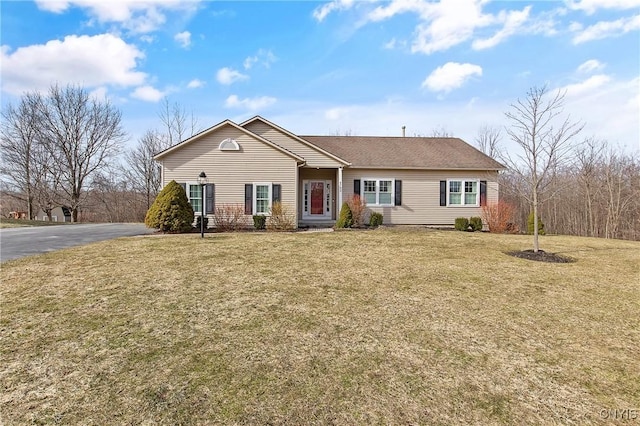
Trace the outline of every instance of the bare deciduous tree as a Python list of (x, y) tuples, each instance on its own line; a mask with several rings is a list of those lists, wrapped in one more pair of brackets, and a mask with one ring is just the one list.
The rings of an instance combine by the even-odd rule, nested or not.
[(584, 201), (586, 205), (586, 225), (587, 231), (586, 235), (595, 237), (597, 228), (594, 210), (594, 202), (597, 196), (598, 186), (597, 181), (599, 164), (602, 162), (603, 154), (607, 144), (588, 137), (576, 151), (577, 176), (584, 192)]
[(57, 166), (57, 171), (60, 175), (61, 189), (71, 210), (73, 223), (78, 220), (78, 212), (88, 178), (101, 169), (116, 155), (126, 135), (121, 125), (121, 113), (108, 102), (92, 98), (84, 88), (70, 85), (62, 88), (55, 84), (50, 89), (40, 109), (40, 137), (45, 147)]
[(36, 93), (27, 93), (20, 100), (17, 106), (9, 105), (2, 112), (2, 122), (0, 130), (0, 147), (2, 151), (2, 161), (0, 171), (13, 190), (12, 194), (22, 201), (26, 202), (28, 218), (32, 219), (35, 214), (35, 201), (36, 187), (41, 169), (36, 166), (35, 160), (40, 146), (38, 138), (38, 114), (39, 106), (42, 102), (41, 96)]
[(607, 206), (605, 228), (605, 238), (617, 238), (619, 235), (619, 229), (624, 213), (629, 210), (633, 203), (637, 201), (638, 194), (637, 183), (632, 181), (633, 177), (638, 177), (638, 164), (630, 157), (623, 155), (618, 155), (613, 152), (608, 152), (603, 163), (604, 186), (604, 190), (607, 200)]
[(159, 191), (161, 182), (160, 169), (158, 163), (152, 158), (159, 152), (188, 138), (200, 131), (196, 120), (192, 114), (189, 118), (184, 108), (177, 103), (170, 104), (168, 98), (165, 98), (158, 113), (161, 123), (161, 130), (148, 130), (138, 141), (137, 146), (125, 153), (125, 166), (123, 172), (132, 185), (133, 189), (145, 195), (146, 201), (146, 208), (148, 209)]
[[(166, 96), (163, 100), (158, 116), (162, 124), (162, 129), (160, 133), (165, 139), (165, 146), (171, 146), (180, 142), (186, 138), (192, 136), (200, 131), (197, 120), (192, 113), (188, 116), (185, 109), (177, 102), (170, 104), (169, 100)], [(186, 122), (189, 118), (190, 122)]]
[(549, 94), (547, 86), (531, 88), (524, 99), (518, 99), (505, 114), (512, 125), (506, 129), (507, 133), (518, 148), (516, 156), (506, 152), (500, 157), (513, 174), (517, 175), (522, 184), (519, 188), (521, 196), (529, 202), (534, 216), (533, 239), (533, 252), (539, 252), (538, 224), (539, 204), (552, 195), (548, 190), (558, 168), (565, 160), (571, 148), (570, 143), (571, 139), (579, 133), (583, 127), (582, 123), (571, 121), (569, 117), (562, 118), (564, 103), (564, 93), (559, 91), (554, 94)]
[(483, 125), (479, 130), (475, 140), (478, 147), (482, 152), (491, 157), (494, 158), (498, 157), (499, 153), (499, 144), (502, 137), (500, 128), (495, 126)]
[(125, 175), (131, 183), (134, 189), (144, 194), (146, 199), (147, 210), (155, 198), (160, 188), (161, 183), (159, 166), (157, 162), (153, 159), (154, 155), (166, 148), (166, 144), (161, 136), (157, 131), (149, 130), (139, 139), (136, 147), (126, 152), (125, 157), (126, 164)]
[(344, 130), (336, 129), (336, 130), (330, 133), (329, 132), (329, 136), (355, 136), (356, 134), (352, 129), (348, 129)]
[(441, 138), (449, 137), (453, 137), (453, 134), (447, 130), (444, 126), (440, 126), (439, 128), (434, 128), (431, 133), (430, 137), (443, 137)]
[[(574, 161), (566, 163), (563, 167), (558, 169), (555, 181), (550, 183), (549, 192), (556, 195), (552, 198), (548, 198), (540, 204), (539, 211), (544, 221), (547, 232), (572, 235), (640, 240), (640, 159), (636, 153), (631, 153), (619, 146), (611, 146), (607, 141), (589, 138), (575, 148)], [(520, 194), (525, 184), (509, 171), (500, 175), (500, 198), (517, 207), (516, 222), (521, 228), (525, 226), (527, 217), (531, 209), (530, 204)]]

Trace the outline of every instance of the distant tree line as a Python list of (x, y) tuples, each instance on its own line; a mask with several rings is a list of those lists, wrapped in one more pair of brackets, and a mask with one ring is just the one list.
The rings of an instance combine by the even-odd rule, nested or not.
[(70, 207), (73, 221), (117, 222), (142, 221), (146, 212), (160, 189), (160, 173), (158, 164), (153, 160), (153, 155), (197, 132), (197, 121), (178, 104), (170, 104), (166, 97), (159, 112), (160, 128), (147, 131), (132, 149), (122, 150), (127, 135), (122, 126), (121, 112), (107, 101), (94, 98), (82, 87), (52, 85), (46, 94), (35, 92), (25, 93), (16, 104), (9, 104), (2, 112), (2, 122), (0, 128), (0, 147), (2, 154), (0, 165), (0, 189), (2, 213), (6, 215), (9, 211), (25, 209), (28, 217), (33, 219), (38, 211), (43, 211), (51, 221), (51, 210), (60, 205)]
[[(640, 240), (640, 161), (636, 155), (627, 153), (620, 147), (612, 146), (609, 142), (592, 138), (577, 138), (584, 125), (563, 115), (564, 93), (560, 92), (552, 93), (544, 86), (532, 88), (524, 99), (519, 99), (505, 114), (511, 125), (504, 130), (513, 146), (507, 149), (503, 144), (501, 128), (494, 126), (485, 126), (479, 130), (475, 141), (478, 148), (486, 154), (501, 161), (508, 169), (499, 176), (500, 198), (515, 207), (514, 224), (521, 230), (527, 230), (527, 218), (532, 212), (535, 221), (541, 218), (547, 233)], [(534, 252), (538, 249), (537, 233), (538, 227), (534, 221)]]
[[(612, 146), (608, 142), (587, 138), (576, 144), (569, 159), (565, 162), (554, 167), (547, 191), (555, 196), (542, 202), (538, 210), (547, 233), (609, 238), (640, 240), (640, 160), (619, 147)], [(531, 209), (530, 205), (519, 193), (522, 185), (517, 175), (508, 171), (500, 176), (500, 198), (517, 207), (515, 220), (521, 229), (525, 229), (527, 217)]]
[[(160, 190), (160, 168), (152, 157), (159, 152), (199, 132), (198, 121), (181, 106), (164, 99), (158, 112), (158, 127), (146, 131), (131, 149), (122, 149), (128, 136), (123, 129), (120, 111), (107, 101), (94, 98), (82, 87), (53, 85), (46, 94), (34, 92), (25, 93), (16, 104), (10, 104), (3, 110), (0, 131), (0, 203), (4, 215), (10, 210), (26, 209), (32, 219), (40, 209), (51, 218), (51, 210), (60, 204), (70, 207), (74, 221), (114, 222), (141, 221)], [(605, 141), (580, 136), (583, 124), (564, 115), (564, 93), (551, 93), (545, 86), (531, 88), (524, 98), (513, 103), (505, 114), (510, 124), (504, 128), (486, 125), (479, 129), (475, 142), (480, 150), (503, 163), (507, 168), (499, 177), (501, 199), (515, 207), (514, 224), (521, 230), (526, 230), (531, 211), (543, 221), (547, 233), (640, 240), (640, 162), (636, 153), (631, 154)], [(445, 128), (438, 128), (430, 136), (439, 137), (452, 136)], [(534, 235), (534, 250), (538, 248), (537, 235)], [(507, 150), (504, 139), (511, 141)]]

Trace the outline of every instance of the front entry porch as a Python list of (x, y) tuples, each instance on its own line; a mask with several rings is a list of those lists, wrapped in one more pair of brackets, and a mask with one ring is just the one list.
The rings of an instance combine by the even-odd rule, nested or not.
[(342, 170), (334, 168), (334, 169), (301, 168), (299, 171), (299, 197), (298, 206), (299, 227), (329, 227), (334, 226), (337, 214), (337, 210), (341, 204), (342, 196), (341, 186)]

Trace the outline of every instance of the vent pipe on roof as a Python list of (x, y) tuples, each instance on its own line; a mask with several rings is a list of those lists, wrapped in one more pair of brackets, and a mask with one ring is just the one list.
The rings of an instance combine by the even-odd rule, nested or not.
[(402, 137), (405, 137), (405, 134), (406, 126), (402, 126)]

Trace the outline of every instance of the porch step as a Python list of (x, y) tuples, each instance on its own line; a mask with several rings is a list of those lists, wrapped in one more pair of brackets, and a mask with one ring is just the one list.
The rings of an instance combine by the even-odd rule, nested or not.
[(298, 226), (300, 228), (331, 228), (335, 225), (335, 221), (299, 221)]

